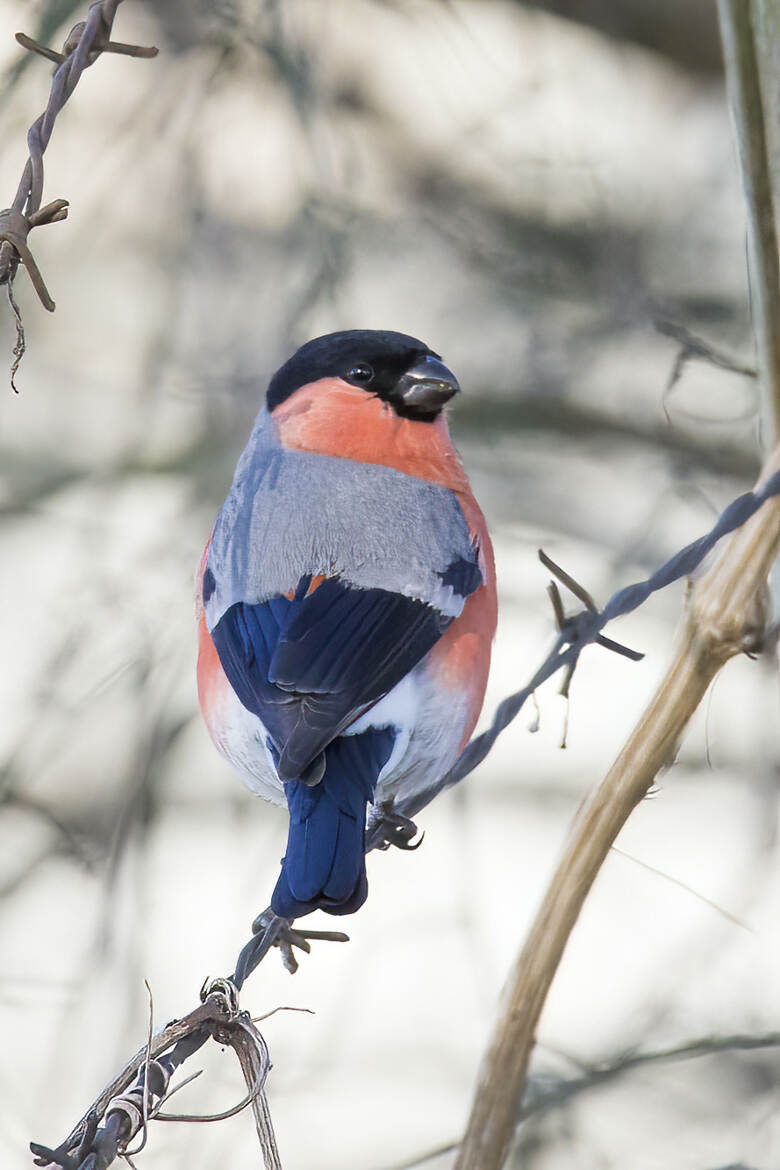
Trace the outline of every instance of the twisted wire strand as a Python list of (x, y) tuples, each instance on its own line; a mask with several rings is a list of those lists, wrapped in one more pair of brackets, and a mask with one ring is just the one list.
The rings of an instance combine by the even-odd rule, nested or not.
[[(780, 494), (780, 472), (775, 472), (764, 483), (736, 498), (725, 508), (710, 531), (680, 550), (645, 580), (620, 589), (613, 594), (601, 611), (584, 610), (567, 621), (548, 657), (525, 686), (505, 699), (497, 709), (490, 727), (468, 743), (452, 768), (441, 778), (418, 792), (395, 803), (392, 811), (408, 818), (414, 816), (443, 790), (457, 784), (472, 772), (486, 757), (503, 731), (508, 727), (537, 688), (558, 671), (566, 667), (575, 668), (583, 648), (595, 642), (608, 622), (635, 611), (653, 594), (675, 582), (692, 575), (720, 540), (746, 523), (766, 501)], [(380, 824), (369, 824), (366, 851), (379, 846), (382, 840)]]
[[(90, 6), (86, 20), (77, 24), (71, 29), (60, 54), (45, 48), (23, 34), (17, 34), (17, 39), (23, 47), (58, 62), (53, 75), (47, 107), (30, 127), (27, 134), (28, 156), (12, 205), (0, 217), (12, 215), (15, 235), (4, 230), (5, 222), (0, 218), (0, 284), (12, 284), (21, 259), (29, 268), (29, 255), (24, 255), (17, 245), (21, 231), (25, 236), (32, 227), (66, 218), (68, 204), (63, 200), (56, 201), (56, 214), (47, 217), (41, 210), (44, 180), (43, 155), (49, 144), (57, 117), (73, 93), (84, 71), (105, 51), (140, 57), (154, 57), (157, 53), (157, 48), (118, 44), (109, 39), (120, 0), (98, 0)], [(55, 307), (41, 280), (35, 286), (44, 307), (51, 311)]]

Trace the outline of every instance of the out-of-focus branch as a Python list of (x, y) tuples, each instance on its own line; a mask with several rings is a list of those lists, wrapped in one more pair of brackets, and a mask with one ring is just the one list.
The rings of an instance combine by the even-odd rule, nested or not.
[[(776, 3), (767, 4), (764, 0), (718, 0), (718, 9), (726, 67), (728, 94), (733, 116), (747, 211), (750, 285), (753, 329), (755, 334), (762, 400), (763, 447), (766, 454), (775, 447), (780, 437), (780, 263), (773, 199), (770, 143), (772, 104), (765, 96), (776, 83), (776, 73), (764, 79), (763, 92), (759, 61), (757, 32), (759, 20), (768, 18), (770, 6), (776, 14)], [(780, 44), (780, 35), (775, 27), (775, 45)]]
[[(778, 201), (780, 191), (780, 98), (777, 91), (777, 62), (780, 49), (780, 17), (776, 0), (718, 0), (718, 10), (726, 67), (728, 93), (733, 119), (746, 205), (751, 306), (759, 379), (762, 443), (765, 455), (780, 441), (780, 258), (778, 254)], [(772, 620), (780, 620), (780, 575), (776, 566), (771, 578)]]
[[(612, 844), (634, 807), (646, 794), (660, 770), (673, 762), (680, 738), (718, 669), (733, 655), (758, 649), (764, 628), (763, 600), (768, 572), (780, 542), (780, 503), (775, 499), (729, 540), (712, 568), (694, 588), (680, 645), (670, 668), (633, 733), (602, 783), (591, 793), (579, 810), (566, 848), (529, 935), (509, 977), (505, 998), (481, 1072), (468, 1126), (455, 1170), (498, 1170), (503, 1164), (518, 1120), (528, 1063), (539, 1017), (566, 944), (587, 895)], [(780, 468), (780, 453), (776, 453), (766, 472)]]
[(715, 17), (710, 0), (654, 0), (653, 4), (644, 0), (522, 0), (526, 6), (554, 13), (619, 40), (644, 46), (652, 51), (665, 55), (689, 69), (709, 73), (720, 73), (722, 64)]
[[(618, 1080), (626, 1074), (648, 1065), (681, 1062), (729, 1053), (757, 1052), (780, 1048), (780, 1032), (755, 1035), (741, 1034), (702, 1037), (664, 1048), (647, 1051), (632, 1049), (594, 1065), (578, 1065), (582, 1070), (579, 1075), (572, 1077), (545, 1076), (530, 1079), (517, 1122), (538, 1118), (548, 1112), (565, 1107), (570, 1101), (584, 1093)], [(456, 1140), (437, 1146), (400, 1163), (395, 1163), (389, 1170), (415, 1170), (436, 1158), (455, 1152), (459, 1146)]]
[(758, 1052), (780, 1047), (780, 1032), (772, 1032), (762, 1035), (736, 1034), (721, 1036), (707, 1036), (664, 1048), (647, 1051), (630, 1050), (599, 1064), (588, 1065), (580, 1076), (555, 1080), (546, 1079), (540, 1084), (529, 1083), (529, 1092), (522, 1108), (521, 1120), (561, 1106), (573, 1097), (617, 1079), (626, 1073), (649, 1064), (679, 1062), (713, 1056), (728, 1052)]

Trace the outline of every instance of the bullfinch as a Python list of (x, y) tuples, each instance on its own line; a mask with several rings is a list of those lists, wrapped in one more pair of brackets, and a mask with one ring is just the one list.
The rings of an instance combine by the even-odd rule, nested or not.
[(213, 742), (252, 790), (290, 810), (287, 846), (270, 905), (274, 915), (291, 921), (318, 908), (335, 915), (352, 914), (366, 899), (365, 837), (367, 808), (386, 807), (449, 770), (473, 731), (483, 700), (497, 615), (494, 559), (486, 526), (450, 437), (443, 406), (460, 390), (455, 376), (422, 341), (393, 331), (354, 330), (330, 334), (305, 343), (274, 375), (202, 559), (199, 580), (198, 698)]

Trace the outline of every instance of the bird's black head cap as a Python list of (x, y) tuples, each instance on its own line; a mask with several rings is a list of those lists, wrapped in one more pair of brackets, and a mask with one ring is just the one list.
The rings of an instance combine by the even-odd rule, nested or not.
[(303, 386), (326, 377), (339, 378), (389, 402), (400, 415), (422, 421), (432, 421), (438, 414), (444, 402), (458, 391), (457, 380), (441, 362), (438, 355), (419, 339), (394, 331), (351, 330), (327, 334), (305, 343), (274, 375), (269, 385), (266, 400), (270, 411)]

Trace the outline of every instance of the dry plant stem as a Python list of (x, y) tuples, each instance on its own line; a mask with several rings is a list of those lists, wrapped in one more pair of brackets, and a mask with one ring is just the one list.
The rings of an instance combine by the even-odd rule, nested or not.
[[(270, 1068), (270, 1061), (264, 1040), (251, 1021), (247, 1021), (242, 1025), (246, 1038), (241, 1037), (233, 1041), (233, 1046), (240, 1063), (247, 1087), (252, 1094), (251, 1105), (258, 1139), (262, 1153), (265, 1170), (282, 1170), (266, 1093), (263, 1085), (267, 1069)], [(258, 1053), (262, 1053), (264, 1061), (259, 1060)], [(251, 1036), (253, 1043), (245, 1042)], [(254, 1091), (257, 1085), (261, 1086), (258, 1091)]]
[[(527, 1067), (541, 1011), (568, 939), (586, 897), (615, 838), (639, 801), (646, 795), (659, 771), (672, 763), (683, 732), (717, 671), (732, 655), (756, 648), (763, 630), (766, 580), (780, 541), (780, 502), (772, 500), (725, 544), (713, 566), (693, 590), (680, 643), (667, 674), (607, 776), (587, 798), (576, 816), (567, 846), (525, 944), (509, 977), (502, 1006), (480, 1075), (468, 1125), (460, 1150), (455, 1170), (500, 1170), (507, 1155), (520, 1111)], [(766, 470), (766, 475), (780, 468), (780, 453), (776, 451)]]
[[(769, 145), (772, 128), (766, 124), (775, 104), (767, 91), (762, 95), (761, 75), (757, 54), (757, 23), (764, 0), (718, 0), (718, 11), (726, 68), (728, 95), (734, 121), (747, 210), (752, 320), (755, 333), (762, 399), (763, 448), (765, 452), (772, 451), (780, 436), (780, 264), (773, 200), (770, 150)], [(776, 77), (764, 78), (765, 91), (775, 85)]]

